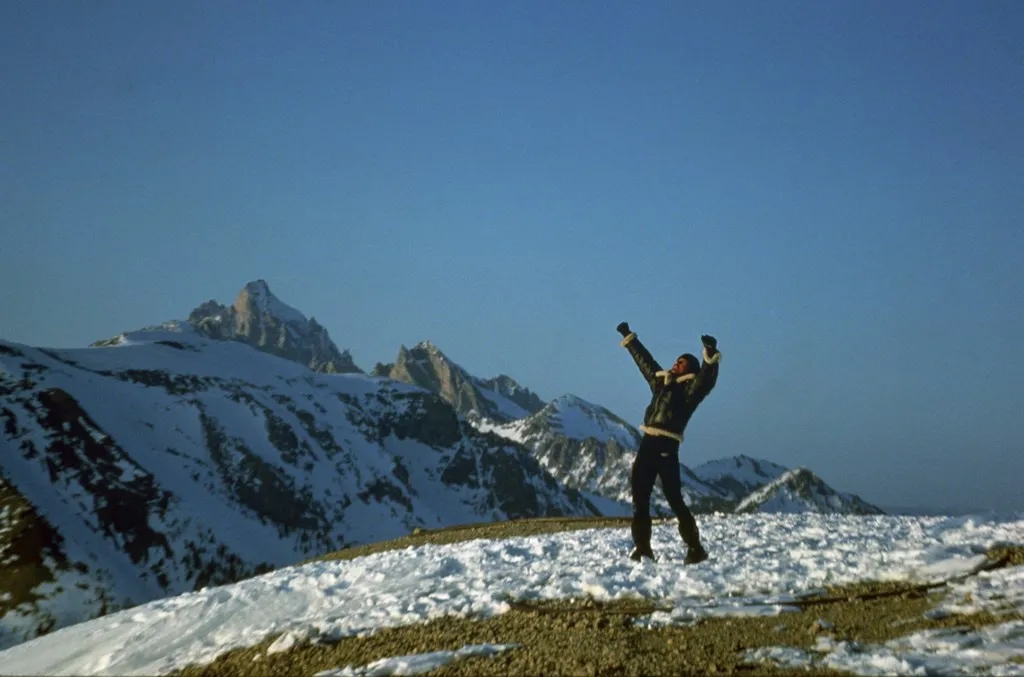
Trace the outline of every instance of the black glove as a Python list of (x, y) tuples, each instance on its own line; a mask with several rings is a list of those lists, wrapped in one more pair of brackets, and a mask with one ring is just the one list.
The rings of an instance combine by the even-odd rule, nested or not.
[(631, 332), (627, 322), (622, 322), (617, 325), (616, 330), (624, 337), (628, 336)]
[(702, 335), (701, 339), (705, 349), (709, 356), (713, 356), (714, 354), (718, 352), (717, 345), (717, 339), (712, 336), (708, 335)]

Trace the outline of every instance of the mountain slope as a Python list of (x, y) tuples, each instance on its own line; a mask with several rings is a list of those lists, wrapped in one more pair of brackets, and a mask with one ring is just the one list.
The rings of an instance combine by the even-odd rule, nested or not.
[(579, 493), (562, 487), (520, 446), (476, 431), (440, 397), (416, 387), (357, 374), (326, 376), (234, 341), (211, 340), (187, 324), (128, 334), (116, 346), (54, 352), (0, 341), (0, 552), (6, 553), (0, 581), (0, 646), (67, 624), (150, 599), (236, 579), (337, 548), (394, 537), (417, 528), (530, 516), (593, 514), (594, 508)]
[(803, 512), (858, 514), (863, 515), (884, 514), (881, 509), (866, 502), (854, 495), (837, 492), (812, 472), (803, 467), (787, 471), (770, 483), (755, 491), (738, 503), (735, 509), (736, 513), (805, 513)]

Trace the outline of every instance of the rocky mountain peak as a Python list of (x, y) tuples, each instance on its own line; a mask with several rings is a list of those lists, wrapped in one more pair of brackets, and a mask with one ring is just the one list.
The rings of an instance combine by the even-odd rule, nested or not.
[(425, 340), (416, 344), (413, 349), (415, 351), (424, 352), (447, 359), (438, 347), (430, 340)]
[(240, 316), (255, 315), (270, 316), (286, 324), (305, 325), (310, 322), (302, 313), (278, 299), (271, 291), (269, 286), (265, 280), (260, 279), (246, 284), (237, 296), (233, 307)]
[(268, 297), (272, 296), (268, 283), (263, 279), (261, 278), (254, 281), (250, 281), (244, 286), (243, 291), (254, 295)]
[(494, 378), (481, 380), (483, 385), (510, 400), (529, 413), (535, 413), (541, 410), (545, 405), (539, 396), (507, 375), (502, 374)]
[(436, 393), (454, 405), (459, 412), (465, 414), (474, 408), (476, 400), (463, 402), (463, 393), (471, 400), (471, 393), (463, 386), (471, 380), (469, 374), (447, 359), (439, 349), (429, 341), (422, 341), (410, 349), (405, 346), (401, 346), (395, 362), (387, 375), (392, 379), (418, 386)]
[(567, 439), (581, 441), (590, 439), (602, 444), (613, 441), (622, 449), (633, 453), (639, 443), (639, 433), (631, 426), (613, 413), (603, 407), (571, 394), (563, 394), (542, 407), (537, 413), (518, 423), (517, 427), (523, 436), (538, 439), (553, 435)]
[(246, 284), (238, 294), (233, 305), (228, 307), (211, 300), (202, 304), (190, 313), (188, 321), (200, 333), (210, 338), (221, 340), (233, 340), (246, 343), (262, 351), (304, 364), (321, 373), (363, 373), (354, 363), (349, 352), (339, 350), (324, 327), (275, 296), (265, 280), (260, 279)]
[(389, 365), (376, 365), (373, 375), (384, 376), (429, 390), (438, 394), (452, 405), (462, 416), (505, 422), (525, 417), (542, 409), (543, 403), (536, 395), (506, 376), (501, 376), (494, 379), (478, 379), (451, 360), (432, 341), (426, 340), (418, 343), (412, 348), (401, 347), (395, 362)]
[(585, 410), (594, 410), (597, 405), (588, 402), (577, 396), (570, 394), (563, 394), (552, 401), (550, 404), (553, 408), (559, 409), (564, 408), (577, 408)]

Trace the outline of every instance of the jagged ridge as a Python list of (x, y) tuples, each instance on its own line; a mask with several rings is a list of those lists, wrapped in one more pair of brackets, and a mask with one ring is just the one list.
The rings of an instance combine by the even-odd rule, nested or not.
[(786, 472), (768, 484), (755, 491), (738, 503), (735, 509), (737, 513), (765, 512), (776, 513), (814, 512), (818, 513), (875, 514), (885, 514), (881, 509), (864, 501), (857, 496), (838, 492), (831, 488), (819, 477), (806, 468), (796, 468)]
[(424, 341), (409, 349), (402, 345), (394, 364), (378, 365), (372, 373), (417, 386), (438, 394), (451, 404), (459, 414), (475, 419), (481, 418), (505, 422), (527, 416), (543, 407), (543, 403), (538, 396), (520, 385), (510, 377), (503, 375), (490, 379), (479, 379), (451, 360), (430, 341)]

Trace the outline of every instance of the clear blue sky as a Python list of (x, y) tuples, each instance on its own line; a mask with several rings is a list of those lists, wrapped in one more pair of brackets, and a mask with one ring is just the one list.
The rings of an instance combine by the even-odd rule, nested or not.
[(688, 464), (740, 453), (813, 469), (832, 485), (880, 503), (1024, 509), (1024, 272), (1024, 3), (1018, 2), (401, 2), (8, 2), (0, 3), (0, 337), (29, 344), (71, 347), (159, 321), (182, 317), (207, 298), (229, 303), (248, 279), (265, 278), (279, 297), (318, 319), (365, 370), (426, 338), (478, 376), (509, 374), (547, 399), (571, 391), (639, 424), (648, 394), (613, 327), (627, 319), (663, 364), (698, 347), (701, 332), (718, 335), (724, 356), (720, 386), (692, 420), (681, 456)]

